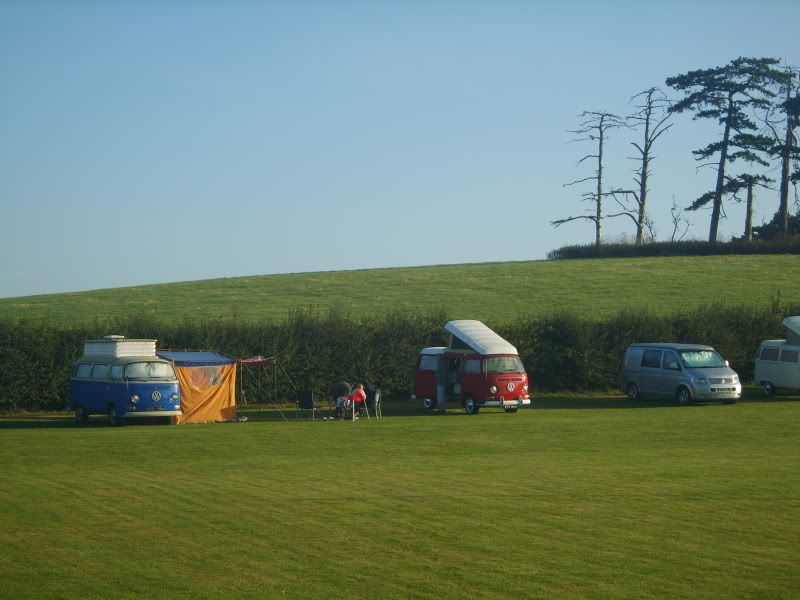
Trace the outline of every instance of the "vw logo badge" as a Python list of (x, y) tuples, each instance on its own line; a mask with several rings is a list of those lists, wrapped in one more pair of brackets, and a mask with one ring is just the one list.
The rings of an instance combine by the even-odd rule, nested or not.
[(513, 382), (509, 382), (506, 387), (509, 392), (513, 392), (515, 388), (515, 384)]
[(161, 398), (161, 393), (157, 390), (153, 392), (151, 397), (153, 401), (159, 401)]

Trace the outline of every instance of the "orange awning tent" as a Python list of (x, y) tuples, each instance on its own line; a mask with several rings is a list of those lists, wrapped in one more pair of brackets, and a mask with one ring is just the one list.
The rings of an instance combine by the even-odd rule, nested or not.
[(157, 356), (173, 362), (180, 387), (182, 416), (177, 417), (177, 423), (197, 423), (236, 420), (236, 359), (218, 352), (200, 351), (187, 352), (175, 351), (159, 351)]

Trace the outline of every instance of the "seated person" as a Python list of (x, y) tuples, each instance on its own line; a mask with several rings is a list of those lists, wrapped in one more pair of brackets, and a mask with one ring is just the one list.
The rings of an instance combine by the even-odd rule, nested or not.
[(359, 413), (362, 411), (365, 405), (366, 398), (366, 394), (364, 390), (364, 385), (361, 383), (359, 383), (354, 390), (348, 397), (349, 400), (352, 401), (354, 409)]

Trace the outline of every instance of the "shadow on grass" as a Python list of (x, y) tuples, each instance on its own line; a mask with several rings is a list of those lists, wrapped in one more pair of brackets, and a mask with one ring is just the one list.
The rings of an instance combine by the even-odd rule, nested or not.
[[(633, 402), (623, 395), (608, 395), (577, 394), (573, 395), (537, 395), (533, 397), (531, 406), (520, 410), (524, 411), (531, 410), (639, 409), (672, 407), (685, 410), (694, 406), (721, 405), (721, 402), (699, 402), (683, 408), (670, 399), (641, 399)], [(72, 413), (29, 413), (19, 414), (9, 413), (0, 415), (0, 430), (25, 429), (63, 428), (85, 429), (113, 427), (103, 415), (91, 416), (88, 424), (76, 426)], [(469, 417), (457, 403), (450, 401), (444, 414), (436, 410), (425, 410), (419, 400), (413, 400), (409, 397), (388, 398), (382, 403), (384, 417)], [(311, 416), (307, 411), (298, 412), (295, 406), (290, 404), (263, 404), (237, 407), (239, 417), (246, 417), (246, 422), (291, 422), (312, 421)], [(759, 388), (746, 386), (739, 404), (761, 404), (790, 403), (800, 401), (800, 395), (793, 393), (764, 396)], [(132, 419), (124, 427), (167, 425), (164, 419)], [(483, 408), (478, 416), (505, 415), (501, 408)], [(326, 405), (320, 413), (316, 414), (314, 420), (323, 421), (322, 417), (331, 417), (333, 413)]]

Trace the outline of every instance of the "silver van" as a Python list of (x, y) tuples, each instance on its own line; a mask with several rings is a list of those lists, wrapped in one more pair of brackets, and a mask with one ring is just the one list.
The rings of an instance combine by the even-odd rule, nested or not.
[(653, 343), (631, 344), (626, 350), (623, 361), (622, 389), (632, 401), (644, 396), (674, 398), (682, 406), (697, 400), (719, 400), (725, 403), (733, 403), (740, 398), (742, 389), (738, 375), (729, 367), (727, 362), (710, 346), (691, 344)]

